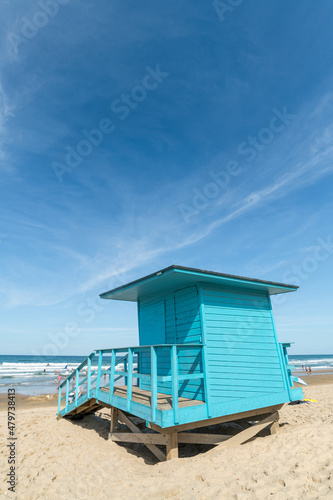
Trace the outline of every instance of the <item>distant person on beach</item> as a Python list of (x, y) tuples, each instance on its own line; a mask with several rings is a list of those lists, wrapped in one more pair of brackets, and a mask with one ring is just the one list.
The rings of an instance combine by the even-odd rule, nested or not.
[(58, 384), (59, 386), (62, 378), (60, 374), (59, 373), (58, 380)]
[(308, 374), (308, 368), (306, 366), (305, 369), (306, 374)]
[(312, 373), (311, 367), (308, 367), (309, 374), (311, 375)]

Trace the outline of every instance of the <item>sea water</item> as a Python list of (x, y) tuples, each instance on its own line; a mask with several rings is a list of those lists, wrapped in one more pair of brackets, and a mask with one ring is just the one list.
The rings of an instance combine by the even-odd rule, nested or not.
[[(14, 355), (0, 355), (0, 393), (7, 392), (8, 388), (14, 387), (18, 393), (27, 395), (50, 394), (57, 392), (59, 373), (63, 380), (87, 358), (84, 356), (50, 356)], [(333, 355), (326, 355), (290, 355), (289, 360), (290, 364), (294, 365), (296, 370), (301, 370), (303, 366), (310, 366), (313, 372), (320, 370), (324, 371), (333, 369)], [(107, 369), (111, 363), (111, 357), (103, 357), (103, 369)], [(97, 368), (97, 355), (92, 362), (92, 367)], [(85, 376), (85, 368), (82, 375)]]
[(295, 366), (295, 370), (302, 370), (302, 366), (311, 367), (312, 371), (320, 370), (322, 372), (329, 371), (333, 370), (333, 354), (325, 354), (323, 355), (289, 355), (289, 361), (291, 365)]
[[(15, 388), (18, 393), (28, 395), (53, 394), (57, 392), (59, 374), (61, 377), (61, 382), (86, 359), (86, 356), (46, 356), (24, 355), (0, 355), (0, 393), (8, 392), (8, 388)], [(102, 369), (108, 369), (111, 364), (111, 356), (103, 356), (103, 365)], [(92, 370), (97, 369), (98, 355), (92, 361)], [(86, 367), (81, 371), (83, 379), (86, 375)], [(123, 363), (119, 368), (123, 369)]]

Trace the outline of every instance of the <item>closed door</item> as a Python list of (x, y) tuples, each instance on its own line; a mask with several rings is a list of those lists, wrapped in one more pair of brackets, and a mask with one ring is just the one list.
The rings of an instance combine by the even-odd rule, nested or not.
[(148, 345), (165, 344), (165, 302), (161, 301), (152, 305), (147, 306), (140, 309), (139, 315), (141, 339), (141, 344), (143, 341), (143, 345)]

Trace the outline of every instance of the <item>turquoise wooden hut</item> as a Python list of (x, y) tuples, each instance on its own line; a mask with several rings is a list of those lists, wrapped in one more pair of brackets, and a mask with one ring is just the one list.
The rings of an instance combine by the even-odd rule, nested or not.
[[(232, 444), (245, 441), (265, 427), (270, 426), (272, 432), (277, 429), (278, 410), (285, 403), (304, 398), (301, 389), (294, 387), (287, 352), (288, 344), (280, 344), (277, 338), (272, 312), (270, 296), (295, 291), (296, 286), (177, 266), (174, 265), (102, 294), (101, 299), (121, 300), (137, 302), (139, 334), (139, 346), (100, 349), (92, 353), (59, 388), (59, 417), (90, 413), (101, 407), (110, 407), (112, 412), (110, 436), (115, 441), (144, 442), (161, 461), (165, 456), (157, 445), (166, 444), (168, 459), (178, 454), (178, 442), (196, 442)], [(259, 422), (234, 437), (219, 435), (192, 433), (188, 430), (234, 420), (243, 421), (245, 419)], [(143, 433), (131, 420), (133, 416), (141, 418), (152, 431)], [(126, 424), (132, 433), (117, 432), (118, 420)]]

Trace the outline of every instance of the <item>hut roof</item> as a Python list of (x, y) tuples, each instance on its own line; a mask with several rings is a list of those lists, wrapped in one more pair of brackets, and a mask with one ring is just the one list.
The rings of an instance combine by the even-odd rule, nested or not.
[(235, 287), (266, 291), (271, 295), (294, 291), (297, 291), (298, 286), (244, 277), (210, 271), (191, 268), (175, 265), (173, 265), (146, 276), (111, 290), (100, 294), (100, 298), (130, 301), (136, 301), (141, 297), (159, 294), (166, 293), (193, 285), (199, 282), (224, 286), (233, 286)]

